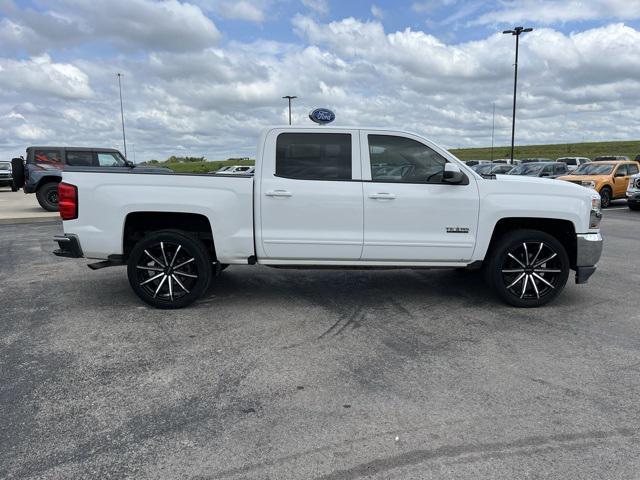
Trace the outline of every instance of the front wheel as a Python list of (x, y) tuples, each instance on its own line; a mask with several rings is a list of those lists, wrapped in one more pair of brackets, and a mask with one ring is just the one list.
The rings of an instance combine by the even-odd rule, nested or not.
[(42, 208), (49, 212), (53, 212), (58, 211), (58, 183), (54, 182), (48, 182), (43, 185), (37, 190), (36, 195), (38, 202)]
[(130, 284), (135, 293), (146, 303), (154, 307), (164, 309), (173, 309), (185, 307), (197, 300), (208, 288), (212, 275), (211, 258), (204, 244), (196, 238), (184, 232), (173, 230), (164, 230), (149, 234), (136, 244), (129, 255), (127, 272)]
[(629, 209), (635, 211), (639, 211), (640, 209), (640, 205), (636, 204), (634, 204), (628, 203), (628, 205)]
[(604, 208), (608, 208), (611, 204), (612, 196), (612, 192), (610, 188), (608, 187), (603, 187), (600, 192), (601, 202), (601, 207)]
[(502, 237), (490, 253), (491, 257), (487, 263), (487, 277), (500, 298), (509, 304), (518, 307), (538, 307), (550, 302), (558, 296), (566, 284), (569, 274), (570, 267), (567, 252), (561, 243), (554, 237), (544, 232), (535, 230), (517, 230)]

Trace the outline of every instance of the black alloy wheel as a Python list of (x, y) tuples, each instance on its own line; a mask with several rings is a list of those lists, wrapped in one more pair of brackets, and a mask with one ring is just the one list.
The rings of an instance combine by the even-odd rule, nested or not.
[(570, 267), (567, 253), (561, 243), (555, 238), (547, 233), (533, 230), (520, 230), (506, 235), (492, 252), (493, 257), (490, 262), (490, 276), (494, 287), (501, 298), (509, 304), (520, 307), (535, 307), (543, 305), (554, 299), (563, 289), (567, 281)]
[(128, 275), (130, 284), (138, 296), (146, 303), (157, 308), (172, 309), (185, 307), (199, 298), (207, 289), (212, 276), (212, 269), (210, 256), (204, 244), (188, 233), (171, 230), (165, 230), (150, 234), (135, 245), (128, 259)]

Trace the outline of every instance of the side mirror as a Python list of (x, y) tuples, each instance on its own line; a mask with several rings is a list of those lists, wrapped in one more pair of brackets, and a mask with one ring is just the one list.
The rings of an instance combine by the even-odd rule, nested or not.
[(458, 165), (451, 163), (446, 163), (444, 166), (443, 180), (445, 183), (456, 184), (461, 184), (465, 177)]

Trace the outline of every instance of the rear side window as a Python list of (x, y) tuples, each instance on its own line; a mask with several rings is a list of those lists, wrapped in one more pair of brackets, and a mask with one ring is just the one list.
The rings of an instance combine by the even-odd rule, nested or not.
[(578, 162), (577, 161), (575, 158), (565, 158), (567, 159), (562, 159), (561, 161), (567, 164), (572, 166), (577, 165)]
[(634, 175), (639, 173), (639, 169), (637, 165), (633, 164), (629, 164), (628, 167), (628, 175)]
[(89, 151), (66, 151), (66, 164), (69, 166), (93, 166), (94, 162), (93, 153)]
[(98, 152), (97, 155), (98, 161), (98, 165), (102, 167), (113, 167), (124, 166), (124, 160), (118, 155), (113, 153), (107, 152)]
[(618, 169), (616, 170), (615, 175), (617, 177), (622, 177), (627, 175), (627, 165), (620, 165)]
[(58, 150), (34, 150), (34, 163), (48, 164), (56, 166), (60, 166), (62, 162), (61, 152)]
[(556, 174), (562, 174), (567, 172), (567, 166), (564, 164), (559, 164), (557, 165), (556, 166)]
[[(427, 146), (410, 138), (386, 135), (368, 135), (371, 170), (371, 177), (373, 181), (395, 183), (441, 183), (443, 180), (444, 166), (447, 162), (445, 158)], [(487, 174), (491, 168), (491, 164), (487, 165)]]
[(332, 180), (336, 181), (352, 179), (352, 139), (350, 134), (318, 133), (283, 133), (278, 136), (276, 144), (276, 176), (295, 179), (310, 180)]

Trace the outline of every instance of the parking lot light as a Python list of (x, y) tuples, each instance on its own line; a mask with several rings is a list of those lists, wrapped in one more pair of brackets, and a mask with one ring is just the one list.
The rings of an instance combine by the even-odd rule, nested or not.
[(512, 164), (514, 159), (514, 149), (515, 127), (516, 105), (517, 82), (518, 74), (518, 60), (519, 42), (519, 38), (522, 33), (527, 33), (533, 31), (533, 28), (527, 28), (520, 26), (511, 30), (507, 30), (503, 31), (503, 34), (508, 34), (512, 35), (516, 37), (516, 49), (515, 53), (514, 76), (513, 109), (512, 120), (512, 128), (511, 151), (511, 158)]

